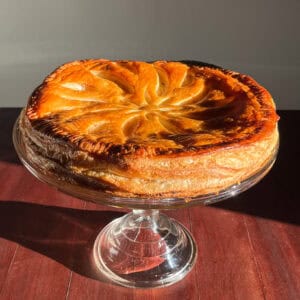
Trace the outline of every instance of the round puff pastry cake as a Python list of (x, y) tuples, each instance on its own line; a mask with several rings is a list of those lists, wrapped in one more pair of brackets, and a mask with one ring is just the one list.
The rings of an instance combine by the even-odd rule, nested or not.
[(277, 115), (271, 95), (255, 81), (248, 76), (206, 64), (159, 61), (149, 63), (137, 61), (112, 61), (100, 59), (69, 62), (55, 70), (32, 94), (20, 120), (20, 127), (25, 141), (26, 151), (31, 160), (63, 180), (103, 191), (117, 196), (132, 197), (190, 197), (212, 193), (216, 193), (244, 180), (258, 171), (273, 157), (278, 145)]

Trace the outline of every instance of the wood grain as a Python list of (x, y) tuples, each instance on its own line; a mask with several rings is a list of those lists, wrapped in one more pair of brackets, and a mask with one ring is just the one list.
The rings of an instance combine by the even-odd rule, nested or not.
[(299, 163), (298, 132), (293, 131), (294, 125), (300, 121), (300, 112), (280, 112), (281, 117), (280, 130), (282, 137), (278, 160), (269, 175), (253, 188), (239, 196), (208, 207), (195, 207), (165, 212), (180, 222), (190, 229), (196, 240), (199, 250), (197, 264), (188, 276), (175, 285), (159, 289), (130, 289), (117, 286), (102, 277), (95, 268), (91, 253), (94, 239), (100, 230), (110, 221), (124, 214), (127, 210), (121, 210), (85, 202), (66, 195), (40, 182), (28, 173), (19, 162), (13, 149), (10, 135), (13, 122), (20, 110), (14, 109), (0, 109), (0, 279), (0, 299), (141, 299), (145, 300), (156, 299), (272, 299), (300, 299), (300, 220), (299, 213), (300, 203), (297, 191)]
[(264, 295), (266, 299), (299, 299), (300, 283), (300, 238), (299, 227), (285, 224), (276, 221), (263, 219), (246, 217), (245, 219), (249, 232), (249, 236), (252, 242), (252, 248), (257, 265), (258, 272), (260, 273), (260, 278), (262, 283)]

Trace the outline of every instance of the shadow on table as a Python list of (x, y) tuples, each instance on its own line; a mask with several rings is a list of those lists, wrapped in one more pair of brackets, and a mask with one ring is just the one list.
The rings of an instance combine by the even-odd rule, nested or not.
[[(112, 211), (93, 211), (41, 205), (30, 203), (14, 201), (0, 201), (0, 237), (17, 243), (25, 247), (48, 257), (60, 263), (75, 272), (86, 277), (110, 284), (113, 283), (105, 278), (96, 267), (93, 256), (93, 245), (97, 235), (101, 229), (114, 219), (125, 215), (123, 213)], [(163, 299), (168, 298), (172, 294), (179, 294), (186, 295), (186, 289), (187, 285), (186, 281), (183, 281), (173, 286), (151, 292), (156, 295), (157, 291)], [(123, 296), (128, 294), (128, 299), (132, 297), (132, 290), (130, 289), (114, 285), (114, 292)], [(148, 290), (139, 289), (134, 292), (139, 297), (143, 297), (148, 295)]]
[(228, 210), (263, 218), (274, 220), (291, 224), (300, 225), (300, 204), (299, 197), (296, 192), (296, 187), (291, 188), (284, 187), (284, 184), (274, 179), (275, 175), (269, 174), (265, 179), (249, 190), (233, 198), (211, 205), (216, 208)]
[(98, 280), (105, 281), (104, 277), (96, 270), (94, 260), (92, 255), (94, 241), (100, 230), (112, 220), (123, 215), (123, 213), (108, 211), (92, 211), (50, 206), (46, 206), (29, 203), (13, 201), (4, 201), (0, 203), (0, 237), (16, 242), (25, 247), (35, 251), (53, 259), (79, 274)]

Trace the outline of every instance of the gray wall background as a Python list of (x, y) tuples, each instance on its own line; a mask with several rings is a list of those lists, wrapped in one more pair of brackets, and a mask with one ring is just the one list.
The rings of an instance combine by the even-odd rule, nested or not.
[(205, 61), (251, 75), (270, 91), (280, 109), (300, 109), (300, 0), (254, 0), (250, 1), (236, 0), (117, 0), (50, 0), (0, 0), (0, 106), (5, 107), (24, 106), (30, 93), (48, 73), (64, 62), (77, 59), (94, 58), (149, 60), (164, 59), (172, 60), (189, 59)]

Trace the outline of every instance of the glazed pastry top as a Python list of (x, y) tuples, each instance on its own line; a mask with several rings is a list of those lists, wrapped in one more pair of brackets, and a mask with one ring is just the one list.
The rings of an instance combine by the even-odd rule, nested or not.
[(63, 65), (47, 77), (40, 87), (35, 90), (27, 106), (26, 115), (35, 129), (68, 142), (82, 150), (97, 154), (108, 155), (116, 153), (126, 155), (163, 155), (200, 153), (223, 147), (237, 146), (264, 138), (274, 130), (278, 119), (272, 98), (267, 91), (248, 76), (222, 69), (211, 67), (190, 65), (179, 62), (158, 61), (151, 63), (131, 61), (112, 61), (99, 59), (93, 60), (77, 61)]

